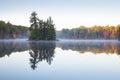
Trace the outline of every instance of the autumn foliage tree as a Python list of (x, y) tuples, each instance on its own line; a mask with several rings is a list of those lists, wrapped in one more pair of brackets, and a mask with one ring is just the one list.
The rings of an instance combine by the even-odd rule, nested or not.
[(120, 39), (120, 25), (118, 25), (117, 30), (117, 35), (119, 41)]
[(120, 25), (114, 26), (108, 26), (110, 25), (104, 26), (95, 26), (97, 25), (90, 27), (81, 26), (77, 28), (69, 29), (61, 29), (63, 30), (58, 32), (60, 33), (57, 33), (57, 37), (60, 38), (75, 39), (119, 39), (120, 41)]

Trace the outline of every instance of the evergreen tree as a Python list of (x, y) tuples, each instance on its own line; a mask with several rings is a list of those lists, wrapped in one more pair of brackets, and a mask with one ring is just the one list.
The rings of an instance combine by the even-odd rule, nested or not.
[(50, 16), (47, 20), (47, 21), (40, 20), (37, 16), (36, 12), (34, 12), (31, 14), (30, 21), (31, 24), (30, 29), (30, 34), (31, 32), (29, 39), (32, 40), (55, 40), (56, 38), (56, 34), (54, 26), (53, 21)]
[(38, 13), (34, 12), (31, 14), (30, 20), (31, 26), (30, 27), (30, 31), (31, 33), (29, 39), (32, 40), (37, 39), (37, 37), (39, 33), (38, 34), (39, 30), (38, 32), (38, 27), (37, 14)]

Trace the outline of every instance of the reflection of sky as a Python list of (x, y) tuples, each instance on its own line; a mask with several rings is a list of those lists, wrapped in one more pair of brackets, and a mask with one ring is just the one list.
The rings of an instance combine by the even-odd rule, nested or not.
[(107, 24), (114, 25), (119, 24), (120, 18), (120, 9), (119, 11), (120, 4), (119, 6), (120, 0), (0, 0), (0, 9), (1, 11), (0, 20), (10, 21), (11, 22), (14, 24), (18, 24), (25, 25), (29, 26), (29, 20), (30, 14), (32, 11), (36, 11), (39, 14), (40, 18), (45, 20), (48, 16), (52, 16), (54, 21), (56, 25), (56, 29), (67, 28), (77, 27), (80, 25), (84, 25), (88, 26), (95, 25), (109, 25)]
[(81, 54), (75, 51), (69, 50), (63, 50), (60, 48), (56, 48), (55, 51), (55, 58), (53, 58), (53, 61), (51, 65), (48, 65), (45, 61), (37, 63), (37, 68), (36, 70), (32, 70), (30, 67), (29, 62), (30, 54), (29, 56), (28, 51), (21, 52), (19, 53), (17, 52), (13, 54), (8, 57), (6, 56), (2, 58), (0, 58), (0, 80), (16, 80), (14, 79), (19, 80), (56, 80), (81, 80), (79, 79), (86, 80), (119, 80), (120, 78), (119, 76), (120, 72), (119, 67), (120, 69), (120, 58), (118, 55), (114, 54), (106, 55), (108, 54), (95, 54), (88, 52)]

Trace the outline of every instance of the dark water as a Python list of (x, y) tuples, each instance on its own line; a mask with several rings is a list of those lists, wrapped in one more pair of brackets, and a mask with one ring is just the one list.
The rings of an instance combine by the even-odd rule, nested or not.
[(83, 41), (75, 40), (55, 41), (49, 41), (51, 42), (45, 41), (37, 41), (17, 40), (0, 40), (0, 80), (120, 80), (120, 75), (119, 77), (120, 71), (120, 43), (117, 41), (87, 41), (81, 40)]

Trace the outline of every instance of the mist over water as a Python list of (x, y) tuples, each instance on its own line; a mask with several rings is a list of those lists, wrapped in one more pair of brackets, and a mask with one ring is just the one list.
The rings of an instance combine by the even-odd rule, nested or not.
[(81, 80), (79, 79), (86, 80), (107, 80), (105, 79), (112, 80), (119, 80), (120, 78), (119, 76), (120, 72), (119, 68), (120, 66), (120, 45), (119, 41), (115, 40), (68, 40), (62, 39), (58, 41), (30, 41), (26, 39), (11, 39), (9, 40), (0, 40), (0, 72), (1, 70), (0, 76), (1, 74), (0, 79), (3, 80), (24, 80), (28, 79), (29, 80), (41, 80), (39, 79), (46, 80), (67, 80), (65, 79), (72, 80)]

